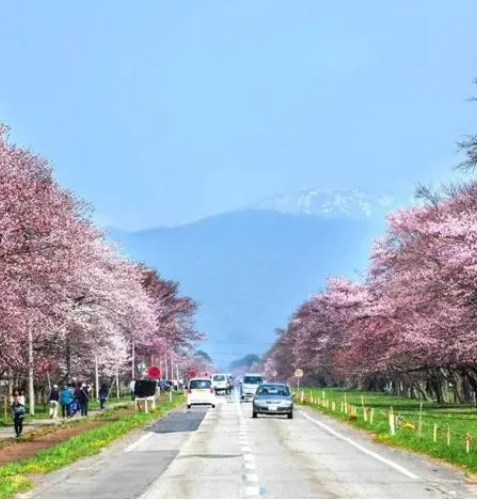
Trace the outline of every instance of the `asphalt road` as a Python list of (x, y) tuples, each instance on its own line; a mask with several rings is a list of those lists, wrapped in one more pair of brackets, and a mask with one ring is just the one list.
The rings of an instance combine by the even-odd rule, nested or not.
[(294, 420), (268, 417), (251, 418), (251, 404), (234, 402), (233, 397), (221, 397), (215, 409), (194, 408), (190, 411), (183, 409), (174, 412), (153, 427), (126, 441), (119, 442), (100, 456), (86, 460), (47, 478), (36, 491), (22, 496), (31, 499), (167, 499), (237, 499), (246, 497), (284, 499), (319, 499), (323, 498), (384, 499), (477, 498), (477, 489), (465, 483), (462, 473), (424, 458), (373, 443), (368, 437), (357, 431), (308, 409), (296, 408)]

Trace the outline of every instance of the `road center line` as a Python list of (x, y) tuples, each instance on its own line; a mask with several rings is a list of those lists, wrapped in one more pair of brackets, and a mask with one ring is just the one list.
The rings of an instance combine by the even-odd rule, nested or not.
[(246, 486), (242, 488), (241, 493), (241, 497), (260, 497), (260, 487), (256, 486)]
[(405, 468), (398, 464), (392, 461), (381, 456), (375, 452), (367, 449), (351, 439), (337, 432), (327, 425), (307, 415), (304, 411), (300, 410), (301, 414), (307, 419), (325, 430), (329, 433), (346, 442), (368, 455), (379, 461), (384, 463), (405, 475), (406, 476), (413, 479), (419, 479), (419, 477)]

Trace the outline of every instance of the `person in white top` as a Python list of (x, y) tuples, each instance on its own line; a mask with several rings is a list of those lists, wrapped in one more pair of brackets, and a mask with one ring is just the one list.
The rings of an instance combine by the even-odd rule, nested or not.
[(25, 416), (25, 398), (23, 394), (24, 393), (17, 389), (13, 391), (13, 393), (10, 406), (11, 408), (12, 417), (14, 421), (14, 426), (17, 439), (21, 436), (23, 429), (23, 423)]
[(134, 400), (135, 398), (135, 379), (133, 379), (130, 384), (129, 386), (130, 390), (131, 400)]

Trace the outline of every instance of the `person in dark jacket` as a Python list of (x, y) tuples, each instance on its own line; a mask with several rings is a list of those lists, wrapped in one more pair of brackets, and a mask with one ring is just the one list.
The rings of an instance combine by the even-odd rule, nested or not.
[(49, 396), (49, 401), (50, 409), (49, 407), (50, 418), (55, 419), (58, 417), (58, 413), (59, 401), (60, 396), (58, 386), (55, 384), (51, 390)]
[(108, 395), (109, 390), (108, 389), (106, 385), (107, 384), (102, 384), (98, 394), (99, 395), (100, 405), (100, 409), (103, 410), (105, 409), (105, 405)]
[(85, 383), (81, 383), (81, 385), (78, 392), (78, 400), (82, 416), (87, 416), (88, 414), (89, 393), (89, 389), (87, 385)]

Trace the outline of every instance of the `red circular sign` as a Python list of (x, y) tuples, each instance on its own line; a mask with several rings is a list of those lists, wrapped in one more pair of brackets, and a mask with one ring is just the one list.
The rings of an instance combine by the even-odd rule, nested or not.
[(161, 375), (162, 374), (161, 369), (157, 366), (154, 365), (147, 368), (147, 376), (153, 379), (158, 379)]
[(209, 377), (209, 376), (208, 372), (204, 372), (204, 377)]
[(189, 373), (189, 378), (193, 378), (196, 377), (196, 371), (192, 370)]

